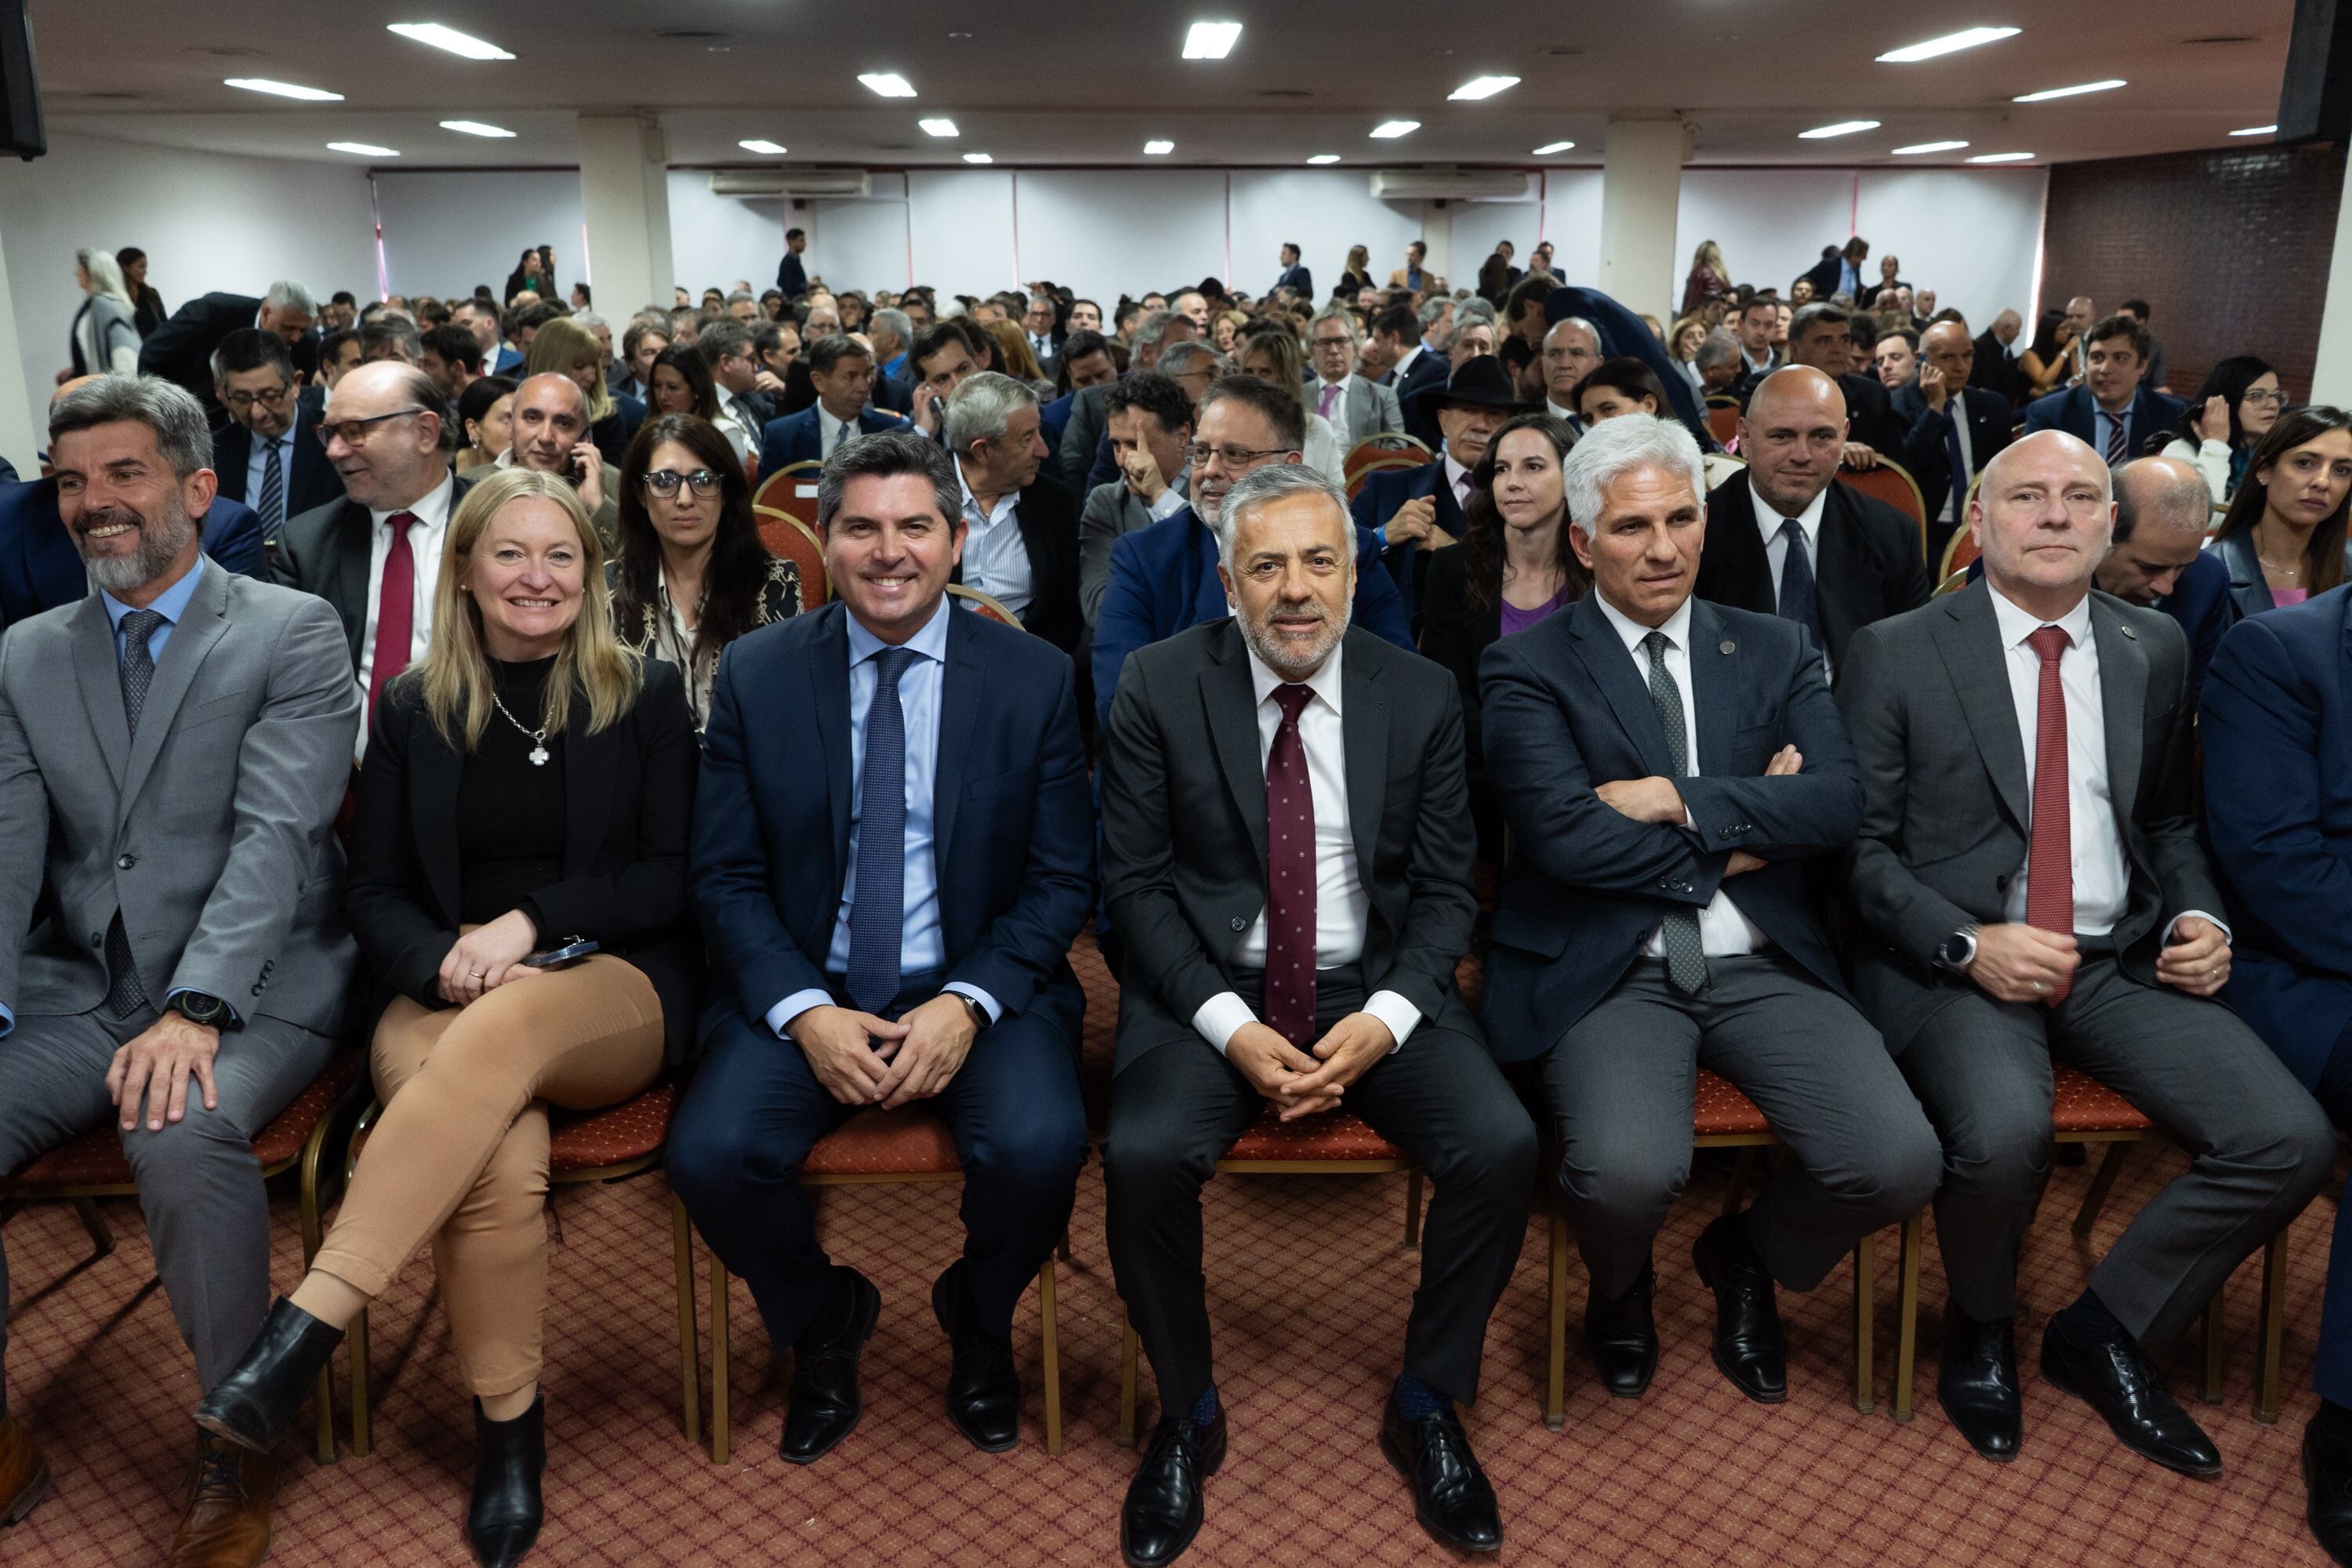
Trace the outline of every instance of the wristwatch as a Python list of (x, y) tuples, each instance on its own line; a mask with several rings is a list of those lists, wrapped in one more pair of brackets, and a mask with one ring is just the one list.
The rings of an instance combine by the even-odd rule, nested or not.
[(992, 1021), (986, 1008), (977, 1000), (966, 993), (950, 993), (955, 995), (962, 1002), (976, 1031), (983, 1031), (990, 1026)]
[(1955, 973), (1964, 972), (1974, 963), (1978, 950), (1978, 936), (1980, 927), (1977, 922), (1969, 922), (1960, 927), (1939, 943), (1933, 958), (1937, 966)]
[(166, 1004), (167, 1009), (178, 1012), (194, 1023), (219, 1028), (235, 1027), (235, 1015), (224, 999), (205, 993), (187, 990), (177, 993)]

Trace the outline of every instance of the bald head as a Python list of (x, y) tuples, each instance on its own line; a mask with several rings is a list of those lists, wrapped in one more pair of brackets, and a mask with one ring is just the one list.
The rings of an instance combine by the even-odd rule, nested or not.
[(1784, 518), (1803, 512), (1834, 479), (1848, 430), (1846, 403), (1836, 379), (1820, 370), (1800, 364), (1775, 372), (1759, 384), (1740, 421), (1740, 450), (1748, 460), (1748, 478), (1755, 495)]
[(446, 415), (436, 387), (422, 371), (399, 360), (381, 360), (348, 371), (335, 388), (331, 410), (321, 428), (334, 432), (325, 450), (350, 499), (376, 510), (390, 511), (411, 507), (439, 486), (448, 470), (442, 443)]
[(2013, 342), (2021, 331), (2021, 318), (2016, 310), (2005, 309), (1997, 314), (1990, 326), (1990, 330), (1996, 340), (2005, 344)]
[(1969, 512), (1992, 585), (2019, 605), (2048, 621), (2061, 618), (2089, 591), (2095, 569), (2109, 552), (2113, 515), (2111, 475), (2097, 453), (2085, 442), (2061, 431), (2044, 429), (2012, 443), (1986, 465)]
[(586, 394), (566, 374), (544, 373), (527, 377), (516, 390), (511, 416), (513, 465), (559, 474), (570, 465), (572, 449), (586, 438), (590, 424), (590, 406)]
[(90, 374), (68, 379), (58, 385), (49, 401), (53, 409), (59, 401), (75, 390), (100, 379), (100, 375)]
[(1962, 323), (1946, 321), (1931, 325), (1920, 339), (1920, 357), (1924, 364), (1941, 372), (1946, 387), (1954, 393), (1967, 384), (1973, 369), (1974, 342)]
[(2096, 584), (2102, 590), (2137, 605), (2151, 605), (2174, 592), (2181, 574), (2198, 560), (2210, 519), (2212, 498), (2201, 474), (2187, 461), (2164, 456), (2137, 458), (2114, 472), (2116, 503), (2112, 549), (2097, 567)]

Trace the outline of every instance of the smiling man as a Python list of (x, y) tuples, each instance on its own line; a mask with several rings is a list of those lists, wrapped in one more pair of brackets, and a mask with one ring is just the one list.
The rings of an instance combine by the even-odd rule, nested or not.
[(588, 396), (569, 375), (551, 372), (526, 377), (515, 392), (510, 417), (511, 443), (494, 463), (468, 470), (458, 478), (478, 481), (498, 468), (517, 467), (562, 475), (576, 488), (595, 528), (610, 550), (617, 538), (619, 468), (604, 461), (591, 436)]
[(306, 394), (284, 342), (274, 333), (248, 329), (229, 334), (212, 359), (215, 395), (230, 416), (215, 436), (215, 455), (221, 495), (252, 507), (260, 520), (265, 541), (276, 542), (288, 517), (335, 501), (342, 489), (315, 436), (320, 411), (314, 394)]
[(2144, 384), (2140, 377), (2147, 359), (2149, 340), (2145, 327), (2133, 316), (2118, 312), (2091, 324), (2081, 345), (2084, 368), (2082, 384), (2046, 395), (2027, 405), (2024, 423), (2027, 433), (2048, 429), (2061, 430), (2091, 446), (2112, 468), (2128, 461), (2152, 436), (2179, 429), (2188, 409), (2184, 402)]

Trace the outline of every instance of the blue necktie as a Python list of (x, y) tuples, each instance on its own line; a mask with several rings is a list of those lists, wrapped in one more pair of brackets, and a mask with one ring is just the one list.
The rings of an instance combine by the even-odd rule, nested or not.
[(1817, 647), (1822, 639), (1816, 607), (1815, 577), (1806, 552), (1803, 531), (1797, 519), (1785, 520), (1780, 532), (1787, 547), (1778, 593), (1778, 615), (1810, 628)]
[(916, 653), (906, 647), (890, 647), (875, 656), (877, 684), (866, 722), (856, 871), (845, 989), (852, 1004), (860, 1010), (879, 1015), (899, 992), (904, 899), (906, 734), (898, 683)]
[(1964, 402), (1956, 394), (1948, 406), (1951, 418), (1945, 437), (1949, 477), (1949, 494), (1952, 517), (1956, 524), (1965, 521), (1965, 498), (1971, 477), (1962, 447), (1959, 431), (1960, 421), (1966, 417)]

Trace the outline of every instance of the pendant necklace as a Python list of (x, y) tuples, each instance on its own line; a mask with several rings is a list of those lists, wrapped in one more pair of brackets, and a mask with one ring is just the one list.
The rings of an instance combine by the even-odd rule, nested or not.
[(516, 729), (534, 742), (534, 748), (528, 755), (528, 759), (533, 766), (543, 766), (550, 759), (551, 754), (543, 743), (548, 731), (543, 727), (535, 731), (525, 728), (506, 708), (501, 700), (493, 690), (493, 700), (499, 710)]

